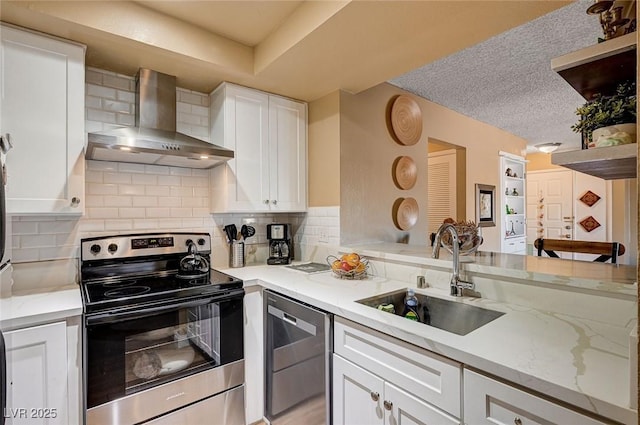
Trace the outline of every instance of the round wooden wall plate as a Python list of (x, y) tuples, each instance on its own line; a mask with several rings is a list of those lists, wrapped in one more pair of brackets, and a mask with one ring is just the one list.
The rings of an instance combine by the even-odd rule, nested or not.
[(417, 178), (417, 166), (411, 157), (407, 156), (400, 156), (394, 161), (393, 170), (393, 176), (394, 182), (398, 188), (405, 190), (411, 189), (415, 185)]
[(412, 228), (417, 223), (419, 210), (417, 201), (413, 198), (409, 197), (410, 198), (399, 198), (394, 202), (393, 213), (394, 223), (398, 229), (406, 231)]
[(419, 141), (422, 131), (422, 117), (421, 110), (417, 102), (408, 96), (404, 95), (400, 95), (396, 99), (393, 104), (391, 111), (391, 124), (395, 135), (398, 141), (404, 145), (414, 145)]

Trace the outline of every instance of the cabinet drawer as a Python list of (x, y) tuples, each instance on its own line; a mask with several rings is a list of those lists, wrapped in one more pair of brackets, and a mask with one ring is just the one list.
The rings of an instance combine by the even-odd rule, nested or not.
[(243, 408), (244, 404), (244, 387), (240, 386), (233, 389), (195, 403), (187, 407), (145, 423), (148, 425), (197, 425), (201, 424), (222, 425), (241, 425), (245, 424), (245, 420)]
[(544, 424), (559, 424), (604, 425), (605, 423), (584, 415), (498, 381), (465, 369), (464, 374), (464, 413), (465, 423), (476, 425), (517, 424), (521, 425)]
[(505, 241), (505, 246), (504, 253), (518, 253), (526, 251), (526, 238), (518, 238), (516, 239), (509, 239)]
[(439, 408), (457, 417), (460, 417), (461, 381), (461, 365), (456, 362), (381, 333), (338, 317), (336, 317), (334, 328), (334, 351), (357, 365), (374, 373), (382, 378), (391, 382), (410, 393), (415, 394)]

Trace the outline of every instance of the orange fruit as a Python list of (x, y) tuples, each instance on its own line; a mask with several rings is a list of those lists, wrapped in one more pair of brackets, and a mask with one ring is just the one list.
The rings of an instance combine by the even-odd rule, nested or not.
[(331, 266), (333, 270), (339, 270), (341, 267), (341, 260), (340, 260), (336, 259), (338, 260), (333, 261)]
[(360, 256), (356, 253), (345, 254), (343, 261), (347, 262), (350, 266), (355, 267), (357, 267), (360, 263)]

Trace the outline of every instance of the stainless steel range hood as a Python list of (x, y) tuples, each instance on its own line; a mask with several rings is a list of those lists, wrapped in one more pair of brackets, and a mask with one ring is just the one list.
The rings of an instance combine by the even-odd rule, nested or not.
[(99, 132), (89, 133), (86, 154), (86, 159), (172, 166), (191, 168), (211, 168), (234, 157), (234, 151), (176, 132), (176, 77), (146, 69), (140, 69), (136, 79), (136, 98), (135, 127), (120, 128)]

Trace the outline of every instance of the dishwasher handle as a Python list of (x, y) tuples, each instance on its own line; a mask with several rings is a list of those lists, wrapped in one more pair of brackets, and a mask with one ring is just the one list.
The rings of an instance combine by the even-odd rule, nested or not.
[(268, 313), (273, 316), (291, 325), (296, 327), (301, 330), (306, 332), (313, 336), (316, 336), (317, 332), (316, 326), (310, 323), (292, 315), (283, 311), (280, 309), (272, 305), (268, 305)]

